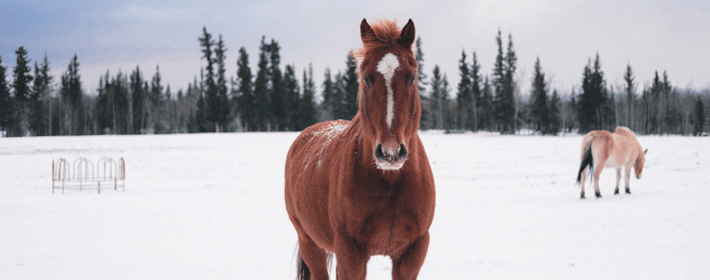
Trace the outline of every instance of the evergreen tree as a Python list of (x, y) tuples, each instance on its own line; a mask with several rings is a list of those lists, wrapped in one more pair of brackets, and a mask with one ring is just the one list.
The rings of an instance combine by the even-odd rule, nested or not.
[(147, 110), (149, 119), (148, 123), (152, 126), (154, 133), (158, 134), (162, 133), (164, 127), (161, 123), (163, 112), (163, 106), (165, 101), (163, 93), (163, 88), (161, 80), (162, 80), (159, 69), (159, 66), (156, 66), (156, 71), (154, 75), (151, 80), (150, 86), (149, 97), (149, 105)]
[(321, 109), (323, 115), (321, 117), (321, 121), (332, 120), (335, 118), (335, 109), (339, 100), (331, 73), (331, 69), (326, 68), (324, 73), (323, 90), (322, 94), (323, 98)]
[(35, 71), (33, 87), (32, 88), (29, 103), (29, 126), (31, 135), (42, 136), (49, 135), (49, 112), (48, 101), (50, 97), (50, 85), (53, 78), (49, 73), (50, 70), (49, 63), (46, 52), (41, 66), (35, 61)]
[(269, 93), (270, 99), (270, 104), (271, 128), (272, 130), (281, 131), (285, 130), (287, 125), (286, 118), (287, 116), (286, 111), (287, 107), (285, 101), (283, 79), (279, 64), (280, 64), (280, 46), (276, 41), (272, 39), (268, 47), (270, 56), (269, 59), (270, 61), (269, 70), (271, 85)]
[(146, 105), (146, 92), (144, 92), (142, 86), (144, 82), (139, 66), (137, 65), (135, 70), (131, 73), (129, 85), (132, 103), (131, 108), (132, 115), (131, 118), (132, 125), (131, 130), (127, 131), (127, 133), (140, 133), (145, 130), (147, 118)]
[(23, 46), (20, 46), (16, 51), (16, 64), (13, 73), (13, 85), (15, 101), (17, 108), (16, 114), (19, 114), (15, 117), (19, 120), (19, 127), (16, 128), (14, 135), (21, 136), (25, 135), (29, 129), (28, 109), (29, 98), (31, 93), (30, 88), (30, 82), (34, 79), (30, 74), (31, 71), (30, 60), (27, 56), (27, 52)]
[(514, 74), (516, 69), (517, 57), (513, 48), (512, 35), (509, 34), (509, 40), (507, 52), (503, 56), (503, 48), (501, 34), (499, 29), (496, 39), (498, 50), (493, 71), (493, 86), (495, 93), (494, 105), (495, 109), (495, 115), (498, 126), (501, 133), (514, 133), (516, 129), (516, 118), (515, 89)]
[(243, 126), (246, 131), (253, 131), (256, 119), (255, 112), (255, 98), (253, 89), (252, 74), (249, 64), (249, 58), (245, 48), (243, 46), (239, 51), (240, 55), (237, 64), (238, 102), (238, 107), (239, 115), (243, 123)]
[(471, 84), (469, 66), (466, 60), (466, 56), (465, 51), (462, 51), (460, 60), (459, 61), (459, 73), (460, 77), (456, 99), (457, 105), (456, 115), (457, 129), (464, 130), (469, 128), (469, 118), (472, 114), (473, 101), (471, 91)]
[[(111, 85), (110, 78), (108, 70), (104, 76), (100, 76), (99, 83), (97, 101), (96, 112), (97, 134), (110, 134), (113, 127), (113, 115), (114, 111), (112, 110), (113, 106), (112, 98), (110, 96), (110, 91)], [(116, 133), (114, 129), (113, 133)]]
[(7, 67), (2, 66), (2, 57), (0, 57), (0, 137), (2, 137), (4, 132), (6, 134), (11, 127), (15, 125), (14, 120), (14, 106), (13, 101), (10, 95), (10, 92), (7, 81), (6, 76)]
[(291, 65), (286, 65), (284, 73), (284, 77), (283, 82), (286, 102), (284, 103), (288, 106), (286, 112), (286, 127), (284, 127), (284, 130), (293, 131), (297, 131), (298, 121), (298, 116), (299, 96), (300, 94), (298, 82), (295, 71), (295, 66)]
[(427, 77), (424, 71), (424, 54), (421, 47), (421, 39), (419, 36), (415, 42), (415, 58), (417, 62), (418, 66), (417, 81), (418, 91), (420, 96), (420, 100), (422, 111), (420, 122), (420, 130), (426, 130), (430, 128), (430, 118), (429, 105), (428, 107), (429, 100), (426, 94)]
[(444, 129), (445, 123), (447, 104), (446, 105), (447, 99), (446, 93), (444, 89), (444, 80), (441, 73), (438, 65), (435, 66), (432, 72), (432, 78), (429, 84), (431, 88), (430, 95), (430, 112), (432, 113), (433, 129)]
[(702, 135), (704, 133), (705, 129), (705, 122), (704, 105), (702, 100), (700, 96), (699, 95), (695, 104), (694, 114), (694, 118), (693, 135), (698, 136)]
[(342, 77), (343, 83), (342, 94), (343, 92), (343, 114), (339, 117), (350, 121), (355, 116), (358, 110), (358, 102), (359, 80), (357, 72), (357, 63), (352, 52), (349, 52), (346, 61), (346, 70)]
[(487, 76), (484, 79), (483, 87), (481, 97), (481, 101), (480, 105), (481, 109), (481, 116), (480, 120), (482, 129), (490, 131), (494, 129), (495, 113), (493, 105), (494, 104), (493, 99), (492, 87)]
[(592, 130), (603, 129), (611, 130), (614, 122), (613, 117), (613, 108), (610, 104), (605, 81), (603, 75), (598, 54), (597, 55), (593, 65), (590, 60), (584, 70), (583, 74), (582, 89), (577, 106), (577, 116), (579, 125), (580, 133), (586, 133)]
[(257, 73), (254, 85), (254, 120), (253, 129), (256, 131), (262, 131), (266, 130), (267, 124), (270, 117), (269, 112), (269, 91), (268, 87), (269, 77), (268, 60), (267, 56), (268, 52), (268, 46), (265, 42), (265, 38), (262, 36)]
[(625, 86), (626, 100), (626, 110), (625, 121), (624, 125), (634, 130), (633, 125), (634, 119), (634, 109), (633, 111), (635, 100), (635, 96), (636, 84), (635, 84), (633, 71), (630, 64), (627, 64), (626, 71), (624, 75)]
[(299, 101), (298, 112), (298, 125), (296, 129), (300, 131), (311, 125), (315, 124), (317, 121), (317, 115), (315, 103), (315, 85), (313, 79), (313, 69), (311, 63), (309, 66), (308, 75), (304, 69), (303, 78), (303, 94)]
[(472, 115), (469, 119), (469, 129), (472, 129), (474, 131), (478, 131), (479, 127), (481, 107), (480, 109), (481, 102), (482, 92), (481, 86), (482, 82), (482, 78), (480, 74), (480, 65), (478, 62), (476, 53), (474, 50), (473, 55), (473, 61), (471, 65), (471, 82), (472, 108)]
[(226, 53), (227, 49), (224, 44), (221, 34), (220, 35), (214, 50), (215, 56), (215, 63), (217, 64), (217, 68), (215, 90), (215, 94), (210, 102), (210, 111), (213, 114), (212, 119), (213, 122), (219, 125), (220, 130), (225, 130), (228, 126), (230, 113), (226, 73)]
[(547, 127), (547, 131), (543, 134), (548, 134), (557, 135), (562, 128), (562, 119), (560, 111), (560, 107), (561, 103), (558, 95), (557, 90), (553, 90), (552, 96), (549, 102), (549, 119)]
[(548, 86), (541, 68), (539, 57), (538, 57), (535, 62), (533, 78), (531, 87), (532, 89), (531, 95), (533, 99), (532, 103), (532, 107), (530, 111), (535, 130), (540, 132), (543, 134), (547, 134), (547, 127), (549, 124), (548, 92)]
[(201, 132), (214, 132), (217, 127), (218, 123), (217, 117), (220, 113), (212, 107), (218, 102), (218, 91), (215, 79), (214, 62), (217, 60), (213, 58), (213, 50), (215, 43), (211, 34), (207, 32), (206, 27), (203, 27), (203, 36), (198, 38), (203, 56), (202, 56), (206, 61), (207, 65), (205, 69), (204, 84), (204, 90), (203, 94), (198, 102), (198, 121)]
[(62, 135), (84, 135), (85, 119), (83, 103), (83, 91), (81, 87), (81, 82), (79, 72), (79, 65), (77, 55), (74, 55), (67, 68), (67, 71), (61, 76), (61, 82), (60, 95), (64, 104), (66, 114), (63, 122), (62, 123)]

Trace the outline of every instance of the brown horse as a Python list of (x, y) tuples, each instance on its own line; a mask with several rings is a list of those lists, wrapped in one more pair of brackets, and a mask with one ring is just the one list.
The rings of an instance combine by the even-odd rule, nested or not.
[(364, 48), (356, 52), (359, 62), (359, 109), (352, 121), (339, 120), (319, 123), (304, 130), (292, 145), (287, 155), (285, 175), (285, 202), (289, 217), (299, 236), (298, 279), (328, 279), (328, 264), (333, 252), (337, 259), (337, 279), (365, 279), (367, 261), (374, 255), (386, 255), (392, 259), (392, 279), (416, 279), (427, 253), (429, 242), (429, 229), (433, 220), (435, 204), (435, 188), (433, 176), (425, 150), (417, 133), (420, 123), (421, 109), (416, 79), (418, 66), (411, 48), (415, 35), (414, 23), (410, 20), (400, 31), (394, 22), (384, 20), (370, 26), (364, 18), (359, 27)]
[(630, 194), (630, 188), (629, 184), (631, 167), (634, 168), (637, 179), (640, 179), (643, 170), (647, 149), (644, 151), (631, 130), (625, 127), (617, 127), (614, 133), (610, 133), (606, 131), (592, 131), (588, 133), (583, 137), (581, 149), (581, 164), (578, 175), (577, 182), (581, 184), (581, 198), (585, 197), (585, 188), (584, 186), (587, 168), (591, 171), (595, 192), (597, 198), (601, 197), (598, 181), (603, 168), (615, 168), (617, 173), (615, 194), (619, 194), (619, 184), (621, 177), (621, 172), (622, 166), (625, 170), (625, 189), (626, 193)]

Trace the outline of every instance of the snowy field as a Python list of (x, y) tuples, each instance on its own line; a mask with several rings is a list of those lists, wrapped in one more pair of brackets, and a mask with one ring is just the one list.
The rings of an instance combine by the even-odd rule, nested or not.
[[(283, 172), (286, 152), (297, 133), (245, 133), (151, 136), (103, 136), (0, 139), (0, 279), (295, 279), (296, 234), (286, 215), (283, 194)], [(631, 178), (631, 195), (613, 195), (615, 175), (613, 168), (603, 171), (600, 182), (603, 198), (597, 200), (588, 188), (587, 200), (579, 200), (579, 187), (575, 185), (581, 136), (553, 137), (480, 134), (445, 135), (429, 132), (421, 134), (433, 168), (437, 189), (437, 204), (428, 256), (419, 279), (710, 279), (710, 138), (639, 136), (639, 142), (649, 150), (642, 179)], [(125, 191), (51, 193), (51, 161), (62, 156), (70, 160), (82, 156), (95, 161), (102, 156), (123, 157), (127, 165)], [(390, 279), (390, 263), (386, 257), (373, 257), (368, 265), (368, 279)]]

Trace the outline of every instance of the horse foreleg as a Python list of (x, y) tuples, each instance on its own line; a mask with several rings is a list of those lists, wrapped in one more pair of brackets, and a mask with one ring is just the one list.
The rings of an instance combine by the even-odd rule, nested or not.
[(370, 259), (362, 244), (359, 244), (356, 240), (349, 236), (342, 235), (337, 237), (336, 238), (336, 259), (337, 263), (336, 270), (338, 280), (348, 280), (352, 279), (359, 280), (366, 280), (366, 275), (367, 261)]
[[(328, 264), (326, 251), (316, 245), (317, 244), (308, 237), (299, 235), (299, 247), (300, 253), (303, 263), (299, 263), (298, 274), (298, 280), (329, 280), (328, 271)], [(302, 267), (304, 265), (307, 267)]]
[(630, 179), (632, 164), (627, 164), (627, 165), (625, 168), (625, 192), (628, 194), (630, 194)]
[(423, 263), (427, 252), (430, 237), (428, 232), (417, 239), (398, 256), (391, 256), (392, 260), (392, 279), (397, 280), (412, 279), (416, 279)]
[(618, 194), (619, 194), (619, 187), (621, 176), (621, 167), (617, 168), (616, 169), (616, 185), (614, 193), (615, 195)]

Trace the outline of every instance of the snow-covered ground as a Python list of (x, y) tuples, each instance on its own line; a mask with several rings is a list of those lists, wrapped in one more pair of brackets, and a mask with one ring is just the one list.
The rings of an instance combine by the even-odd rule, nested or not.
[[(287, 149), (298, 133), (246, 133), (150, 136), (113, 136), (14, 138), (0, 139), (0, 279), (295, 279), (296, 235), (286, 215), (283, 199), (283, 168)], [(710, 138), (645, 136), (638, 139), (649, 151), (642, 179), (631, 178), (631, 195), (613, 195), (615, 173), (611, 168), (604, 171), (600, 182), (603, 198), (595, 199), (590, 189), (586, 200), (579, 200), (579, 188), (575, 183), (581, 137), (503, 136), (488, 134), (444, 135), (430, 132), (421, 134), (431, 162), (437, 185), (437, 205), (428, 255), (419, 279), (710, 279)], [(71, 160), (81, 156), (95, 161), (102, 156), (123, 157), (127, 165), (125, 191), (51, 193), (51, 161), (61, 157)], [(374, 257), (368, 265), (368, 279), (390, 279), (390, 264), (386, 257)]]

